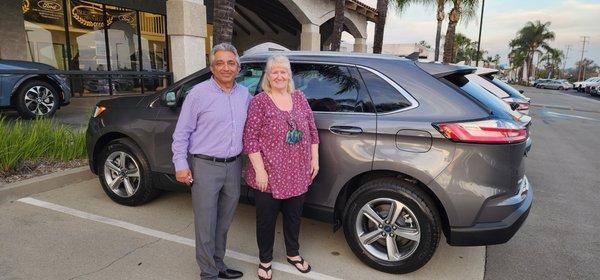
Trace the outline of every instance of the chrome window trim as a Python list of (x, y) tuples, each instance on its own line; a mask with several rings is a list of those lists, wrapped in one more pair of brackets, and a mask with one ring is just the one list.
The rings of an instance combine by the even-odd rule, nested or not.
[[(312, 64), (338, 65), (343, 66), (355, 67), (363, 69), (369, 71), (374, 74), (381, 78), (389, 84), (399, 92), (410, 104), (409, 106), (401, 109), (388, 112), (376, 113), (352, 112), (335, 112), (317, 111), (313, 111), (316, 113), (325, 113), (360, 114), (370, 115), (374, 114), (379, 115), (384, 115), (393, 114), (417, 108), (419, 104), (417, 100), (399, 85), (388, 77), (380, 72), (372, 68), (361, 65), (347, 63), (333, 62), (304, 61), (291, 61), (291, 63)], [(259, 61), (251, 60), (249, 61), (244, 61), (241, 63), (262, 63)]]
[(388, 112), (378, 113), (378, 115), (387, 115), (405, 111), (413, 109), (418, 107), (419, 105), (418, 101), (411, 95), (405, 90), (395, 82), (380, 72), (374, 69), (360, 65), (356, 65), (356, 67), (369, 71), (374, 74), (381, 78), (397, 90), (411, 105), (407, 107), (400, 109)]

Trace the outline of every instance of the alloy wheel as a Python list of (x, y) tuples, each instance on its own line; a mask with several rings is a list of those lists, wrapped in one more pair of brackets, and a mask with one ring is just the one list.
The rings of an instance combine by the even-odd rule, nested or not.
[(51, 90), (44, 86), (38, 85), (30, 88), (25, 94), (25, 105), (29, 111), (35, 115), (40, 116), (44, 116), (52, 111), (56, 104), (55, 98)]
[(381, 260), (394, 262), (403, 260), (411, 256), (418, 247), (420, 239), (420, 230), (418, 220), (412, 211), (405, 205), (399, 201), (388, 198), (377, 198), (366, 203), (359, 211), (355, 226), (356, 231), (361, 247), (373, 256)]
[(132, 196), (136, 193), (140, 186), (140, 171), (139, 166), (135, 159), (129, 154), (123, 151), (115, 151), (106, 158), (104, 165), (104, 178), (107, 185), (112, 192), (121, 197), (127, 198)]

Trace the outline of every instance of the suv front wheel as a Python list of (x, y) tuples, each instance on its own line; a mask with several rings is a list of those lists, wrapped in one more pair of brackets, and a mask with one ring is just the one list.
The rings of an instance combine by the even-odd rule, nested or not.
[(149, 164), (141, 150), (134, 142), (126, 138), (121, 138), (110, 142), (101, 152), (98, 158), (99, 178), (102, 186), (106, 194), (114, 201), (120, 204), (130, 206), (140, 205), (149, 201), (158, 194), (158, 190), (152, 187), (152, 182)]
[(440, 237), (440, 219), (432, 200), (413, 183), (395, 178), (383, 178), (364, 183), (350, 198), (345, 212), (344, 223), (344, 232), (348, 243), (352, 250), (359, 259), (368, 265), (378, 270), (399, 274), (412, 272), (420, 268), (430, 260), (438, 245)]

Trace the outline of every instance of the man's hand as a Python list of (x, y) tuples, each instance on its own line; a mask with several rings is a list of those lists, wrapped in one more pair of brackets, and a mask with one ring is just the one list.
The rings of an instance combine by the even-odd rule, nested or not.
[(258, 189), (262, 192), (266, 191), (268, 184), (268, 176), (267, 172), (263, 169), (259, 169), (261, 170), (255, 170), (256, 175), (255, 178)]
[(183, 169), (185, 170), (176, 171), (176, 180), (181, 183), (185, 184), (189, 186), (193, 183), (193, 179), (192, 174), (190, 169)]

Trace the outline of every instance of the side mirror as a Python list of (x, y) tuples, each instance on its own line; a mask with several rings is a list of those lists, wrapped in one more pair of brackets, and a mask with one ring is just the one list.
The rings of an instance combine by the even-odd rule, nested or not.
[(168, 107), (175, 107), (177, 104), (177, 100), (176, 93), (172, 91), (169, 91), (163, 95), (163, 103)]
[(518, 90), (521, 94), (524, 93), (524, 90), (520, 89)]

